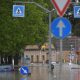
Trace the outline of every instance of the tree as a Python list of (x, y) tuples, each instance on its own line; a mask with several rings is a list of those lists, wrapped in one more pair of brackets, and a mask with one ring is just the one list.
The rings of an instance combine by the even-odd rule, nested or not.
[(25, 46), (31, 44), (35, 44), (39, 45), (43, 43), (47, 40), (48, 32), (48, 23), (47, 23), (48, 21), (46, 20), (47, 14), (45, 13), (39, 8), (33, 4), (31, 4), (33, 5), (29, 4), (24, 5), (26, 6), (25, 17), (23, 18), (16, 18), (12, 17), (12, 7), (13, 3), (12, 0), (5, 0), (7, 1), (1, 0), (1, 4), (0, 6), (1, 8), (0, 13), (1, 17), (0, 15), (1, 20), (0, 23), (0, 38), (1, 36), (0, 41), (0, 52), (1, 54), (14, 55), (17, 53), (20, 53), (22, 49), (24, 49)]
[(78, 18), (74, 18), (74, 13), (73, 9), (74, 5), (72, 3), (66, 12), (65, 16), (64, 17), (68, 18), (70, 20), (72, 27), (72, 31), (73, 35), (80, 37), (80, 28), (79, 30), (80, 23), (80, 19)]

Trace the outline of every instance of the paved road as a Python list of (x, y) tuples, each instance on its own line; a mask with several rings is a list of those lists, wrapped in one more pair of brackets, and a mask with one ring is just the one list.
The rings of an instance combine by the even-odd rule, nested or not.
[[(77, 65), (73, 64), (71, 65), (67, 64), (63, 64), (62, 66), (62, 70), (63, 71), (59, 72), (59, 65), (57, 65), (59, 64), (55, 65), (55, 68), (51, 77), (50, 78), (52, 77), (53, 79), (52, 80), (80, 80), (80, 67)], [(48, 66), (46, 65), (38, 64), (37, 66), (36, 64), (30, 67), (32, 75), (31, 73), (31, 75), (28, 80), (49, 80)], [(2, 72), (4, 73), (0, 73), (0, 80), (27, 80), (26, 77), (26, 76), (19, 75), (21, 74), (18, 72), (6, 72), (8, 73), (4, 72), (6, 73)], [(59, 74), (60, 76), (61, 74), (61, 79), (60, 78)]]

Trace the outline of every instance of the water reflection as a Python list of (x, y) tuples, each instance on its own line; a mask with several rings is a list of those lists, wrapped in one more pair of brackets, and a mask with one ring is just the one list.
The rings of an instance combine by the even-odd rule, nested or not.
[(29, 80), (48, 80), (48, 70), (46, 66), (37, 67), (39, 66), (35, 67), (32, 67), (31, 71), (32, 69), (31, 73), (32, 71), (31, 79)]
[[(32, 73), (30, 77), (29, 75), (28, 79), (27, 76), (23, 76), (18, 72), (20, 71), (12, 72), (0, 72), (0, 80), (48, 80), (48, 72), (47, 67), (43, 66), (38, 67), (40, 66), (36, 66), (34, 67), (30, 67), (31, 73)], [(45, 78), (45, 76), (46, 76), (46, 77)]]
[[(48, 66), (44, 66), (43, 64), (42, 66), (34, 66), (34, 67), (30, 67), (30, 70), (31, 70), (31, 75), (28, 77), (27, 76), (24, 76), (20, 74), (19, 71), (16, 71), (16, 72), (0, 72), (0, 80), (49, 80), (48, 76), (49, 77), (49, 74), (48, 74)], [(62, 79), (61, 80), (80, 80), (80, 77), (79, 76), (80, 76), (80, 69), (72, 69), (69, 67), (69, 65), (65, 64), (62, 66), (62, 74), (61, 75), (62, 75)], [(60, 80), (59, 78), (59, 66), (55, 66), (55, 69), (53, 70), (54, 73), (52, 74), (52, 77), (50, 77), (50, 78), (52, 78), (52, 80)], [(56, 76), (55, 78), (54, 76)], [(53, 77), (53, 78), (52, 77)], [(53, 79), (54, 78), (54, 79)]]
[(26, 78), (22, 78), (19, 80), (29, 80)]
[(20, 76), (19, 72), (0, 72), (0, 80), (19, 80), (21, 76)]

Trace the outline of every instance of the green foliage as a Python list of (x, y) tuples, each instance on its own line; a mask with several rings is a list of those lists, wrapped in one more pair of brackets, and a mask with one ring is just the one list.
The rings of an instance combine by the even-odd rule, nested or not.
[[(26, 4), (25, 17), (23, 18), (16, 18), (12, 17), (12, 11), (13, 1), (9, 0), (0, 0), (1, 1), (0, 10), (0, 20), (1, 18), (0, 23), (0, 54), (8, 54), (15, 55), (13, 54), (18, 53), (22, 52), (22, 51), (26, 45), (32, 44), (36, 44), (38, 45), (43, 44), (46, 40), (47, 42), (48, 30), (48, 20), (47, 18), (48, 14), (47, 14), (42, 10), (33, 4)], [(42, 0), (42, 2), (43, 4), (43, 0)]]

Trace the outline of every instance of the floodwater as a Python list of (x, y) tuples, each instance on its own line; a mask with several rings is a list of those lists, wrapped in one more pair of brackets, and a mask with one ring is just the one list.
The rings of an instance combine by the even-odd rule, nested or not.
[(27, 76), (24, 76), (19, 73), (19, 71), (13, 72), (0, 72), (0, 80), (48, 80), (48, 67), (46, 66), (40, 65), (42, 66), (36, 65), (38, 66), (30, 67), (31, 73), (31, 77), (30, 75), (27, 79)]
[[(59, 73), (59, 66), (55, 66), (55, 68), (53, 72), (54, 72), (50, 78), (49, 78), (48, 67), (47, 65), (41, 65), (31, 66), (30, 68), (31, 72), (31, 76), (27, 77), (28, 76), (23, 76), (18, 72), (20, 71), (12, 72), (0, 72), (0, 80), (80, 80), (80, 69), (74, 69), (76, 68), (72, 69), (71, 70), (70, 66), (65, 64), (65, 65), (62, 66), (62, 72)], [(60, 73), (62, 75), (62, 79), (59, 78)], [(51, 79), (52, 76), (54, 78)]]

